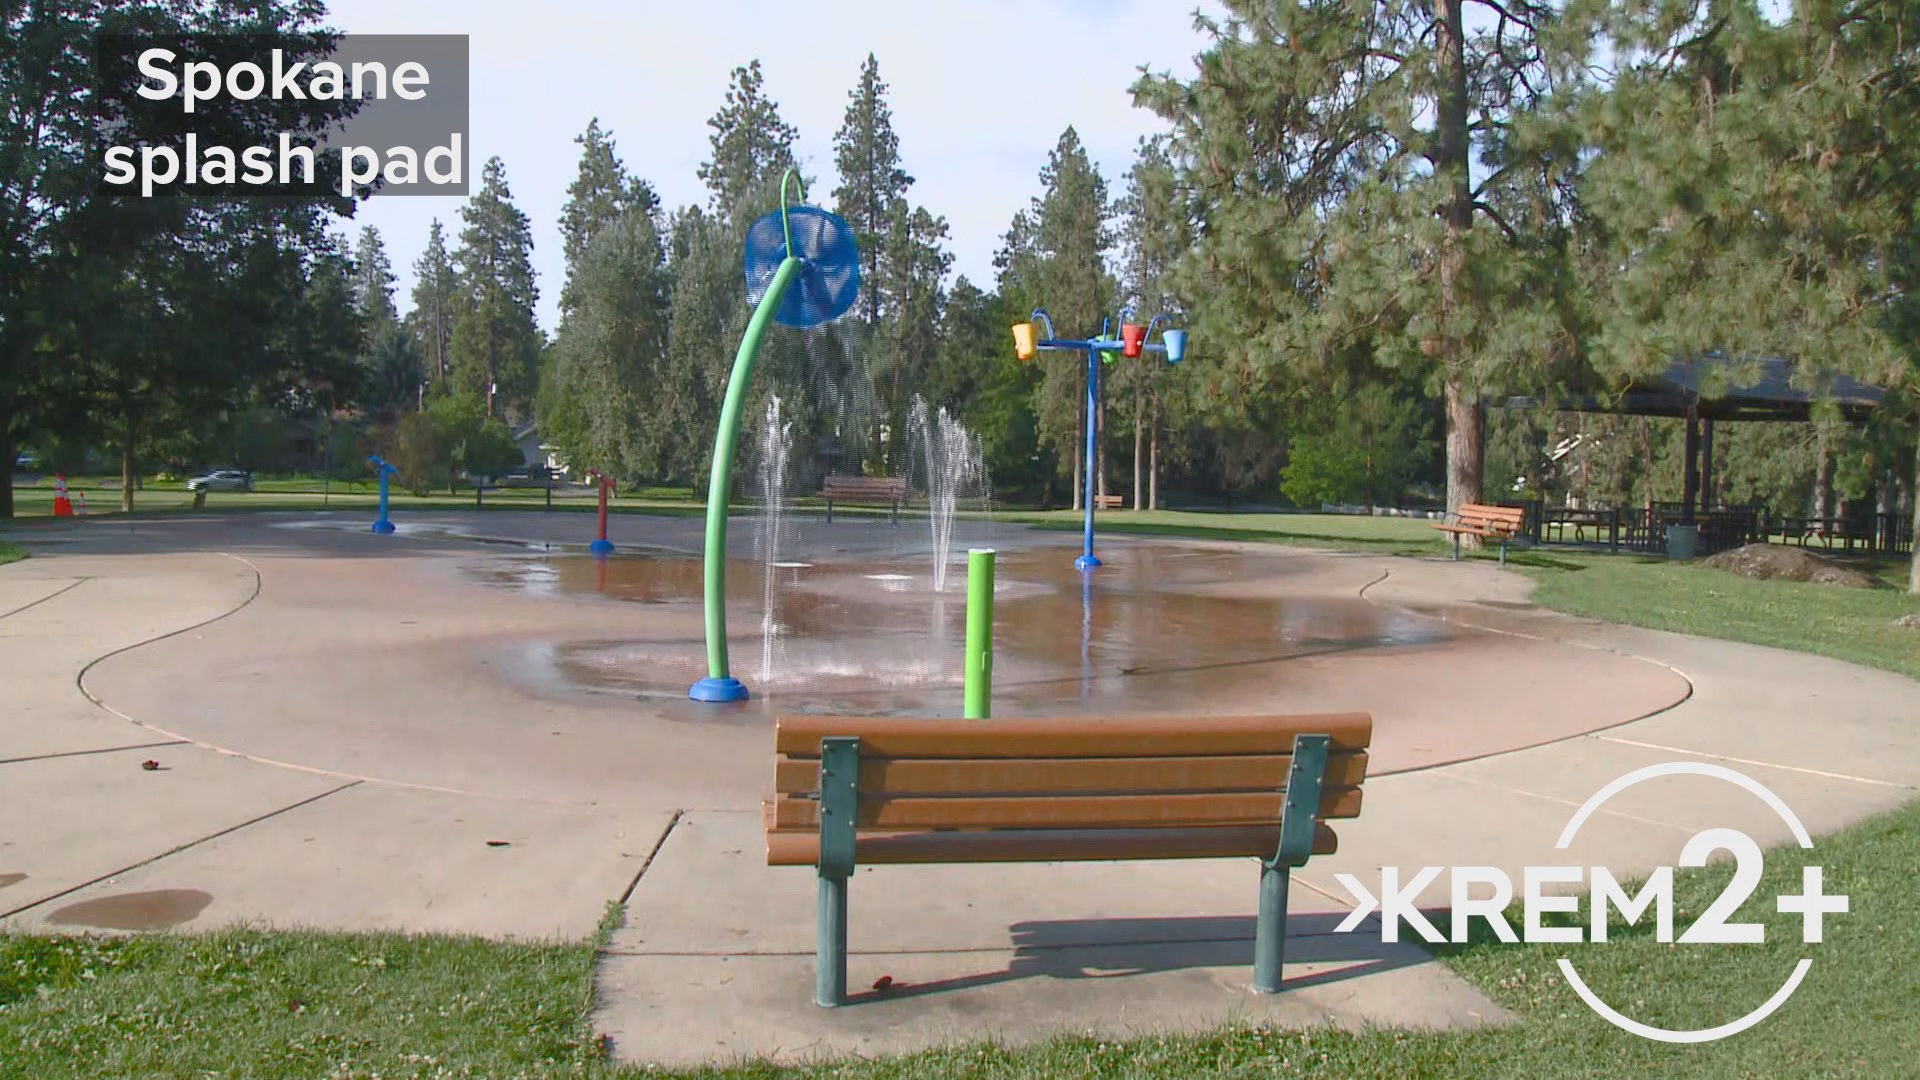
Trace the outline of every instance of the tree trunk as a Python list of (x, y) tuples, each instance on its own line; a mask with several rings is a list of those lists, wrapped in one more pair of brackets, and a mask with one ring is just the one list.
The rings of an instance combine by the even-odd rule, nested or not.
[(125, 416), (122, 462), (120, 508), (123, 513), (131, 513), (134, 508), (134, 493), (139, 473), (136, 457), (137, 422), (133, 409), (127, 408)]
[(1920, 595), (1920, 444), (1917, 444), (1914, 477), (1913, 483), (1909, 487), (1909, 500), (1912, 504), (1913, 528), (1910, 538), (1912, 546), (1909, 587), (1911, 593)]
[[(1435, 173), (1446, 178), (1449, 188), (1442, 210), (1446, 227), (1439, 259), (1440, 313), (1437, 355), (1444, 371), (1447, 423), (1447, 505), (1450, 512), (1481, 498), (1483, 482), (1483, 413), (1476, 393), (1464, 384), (1465, 357), (1457, 317), (1466, 289), (1466, 235), (1472, 227), (1474, 210), (1469, 166), (1468, 73), (1465, 56), (1462, 0), (1434, 0), (1435, 37), (1442, 83), (1437, 116)], [(1479, 547), (1477, 536), (1463, 536), (1463, 547)]]
[(1159, 445), (1158, 441), (1159, 399), (1157, 393), (1152, 396), (1152, 420), (1150, 424), (1148, 479), (1148, 498), (1149, 508), (1156, 511), (1160, 509), (1158, 494), (1158, 483)]
[(1071, 509), (1076, 512), (1083, 509), (1083, 449), (1085, 438), (1085, 424), (1084, 409), (1076, 420), (1075, 434), (1072, 453), (1072, 481)]
[(1133, 464), (1132, 468), (1133, 488), (1132, 509), (1138, 513), (1142, 508), (1142, 456), (1144, 436), (1144, 396), (1142, 388), (1137, 381), (1134, 405), (1134, 419)]
[[(1445, 386), (1445, 402), (1448, 426), (1446, 446), (1447, 454), (1447, 509), (1456, 513), (1461, 505), (1481, 500), (1483, 478), (1483, 414), (1478, 402), (1468, 399), (1456, 376), (1449, 376)], [(1462, 535), (1462, 547), (1477, 547), (1477, 537)]]
[(1813, 499), (1812, 517), (1826, 519), (1834, 516), (1834, 462), (1827, 433), (1824, 427), (1819, 433), (1817, 443), (1817, 463)]
[(10, 410), (0, 407), (0, 521), (11, 520), (14, 516), (13, 482), (14, 478), (14, 463), (17, 450), (9, 428)]
[(1096, 454), (1096, 492), (1103, 499), (1108, 493), (1105, 470), (1105, 437), (1108, 429), (1105, 423), (1105, 403), (1102, 399), (1096, 412), (1095, 448)]

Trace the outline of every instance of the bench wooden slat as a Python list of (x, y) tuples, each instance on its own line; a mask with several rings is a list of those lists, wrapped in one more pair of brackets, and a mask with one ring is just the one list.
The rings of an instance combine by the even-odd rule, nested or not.
[[(888, 794), (861, 794), (855, 827), (884, 829), (947, 828), (1017, 829), (1022, 828), (1125, 828), (1175, 825), (1280, 824), (1284, 794), (1277, 790), (1264, 792), (971, 797), (901, 797)], [(783, 796), (774, 800), (774, 829), (818, 829), (819, 801), (799, 796)], [(1330, 787), (1323, 790), (1319, 815), (1324, 818), (1353, 818), (1361, 812), (1362, 790), (1358, 787)]]
[(904, 495), (906, 488), (905, 481), (897, 478), (875, 477), (829, 477), (823, 484), (822, 493), (825, 497), (851, 501), (865, 498), (880, 499), (898, 499)]
[[(973, 795), (1135, 793), (1198, 791), (1267, 791), (1279, 788), (1292, 762), (1290, 755), (1049, 759), (1013, 758), (991, 759), (888, 759), (862, 754), (858, 783), (863, 790), (901, 795)], [(819, 791), (819, 759), (781, 755), (775, 762), (775, 791), (780, 794), (807, 794)], [(1330, 755), (1324, 782), (1336, 786), (1355, 786), (1364, 780), (1369, 757), (1366, 751), (1342, 751)]]
[[(1279, 827), (1259, 825), (1226, 827), (1071, 830), (921, 831), (863, 831), (856, 834), (856, 851), (859, 864), (967, 863), (1105, 861), (1186, 858), (1270, 857), (1279, 846)], [(816, 831), (770, 831), (766, 834), (768, 866), (814, 866), (819, 858), (819, 839)], [(1312, 851), (1317, 856), (1336, 852), (1338, 841), (1331, 827), (1317, 823)]]
[(959, 721), (948, 719), (805, 716), (784, 716), (777, 718), (775, 751), (794, 757), (819, 758), (822, 737), (851, 736), (859, 738), (861, 754), (887, 758), (953, 758), (976, 759), (1039, 758), (1191, 757), (1226, 755), (1278, 755), (1291, 753), (1295, 734), (1328, 734), (1334, 751), (1366, 749), (1370, 742), (1372, 719), (1367, 713), (1313, 715), (1034, 719), (1030, 718)]

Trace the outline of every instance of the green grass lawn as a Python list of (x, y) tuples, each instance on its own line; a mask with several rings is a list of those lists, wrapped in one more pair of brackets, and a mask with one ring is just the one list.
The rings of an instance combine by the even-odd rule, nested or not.
[[(1274, 542), (1338, 548), (1384, 554), (1431, 554), (1449, 550), (1447, 538), (1423, 519), (1350, 515), (1291, 513), (1256, 513), (1234, 514), (1185, 511), (1116, 511), (1099, 511), (1096, 526), (1099, 533), (1149, 535), (1208, 540)], [(996, 514), (998, 518), (1043, 528), (1077, 532), (1082, 528), (1083, 513), (1066, 510), (1042, 512), (1015, 509)]]
[(1920, 633), (1893, 625), (1900, 616), (1920, 612), (1920, 598), (1905, 592), (1906, 566), (1881, 566), (1878, 588), (1858, 589), (1793, 582), (1752, 580), (1702, 565), (1620, 555), (1572, 554), (1526, 554), (1513, 560), (1520, 570), (1539, 582), (1531, 599), (1546, 608), (1627, 624), (1803, 651), (1883, 668), (1920, 678)]
[(28, 552), (16, 544), (0, 541), (0, 565), (4, 565), (24, 559), (28, 556)]
[[(313, 478), (261, 479), (251, 493), (217, 492), (208, 494), (207, 510), (221, 512), (251, 511), (374, 510), (378, 503), (377, 485), (370, 482), (336, 482), (326, 486)], [(679, 515), (704, 513), (704, 505), (694, 501), (686, 489), (651, 488), (619, 495), (609, 504), (614, 511)], [(135, 493), (135, 514), (148, 515), (174, 514), (192, 509), (194, 495), (180, 482), (150, 481)], [(397, 514), (412, 510), (473, 510), (477, 504), (473, 491), (465, 488), (452, 495), (440, 490), (418, 495), (397, 487), (390, 491), (390, 509)], [(544, 489), (487, 489), (479, 502), (482, 509), (544, 510), (549, 506)], [(88, 517), (119, 515), (119, 489), (90, 479), (69, 479), (70, 490), (84, 493)], [(17, 519), (44, 519), (52, 515), (54, 492), (49, 484), (14, 488)], [(550, 507), (555, 511), (594, 512), (598, 500), (588, 492), (564, 491), (555, 493)]]

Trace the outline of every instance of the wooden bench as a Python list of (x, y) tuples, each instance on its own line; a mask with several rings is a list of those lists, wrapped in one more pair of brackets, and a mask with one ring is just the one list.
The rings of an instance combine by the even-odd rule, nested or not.
[(1334, 852), (1337, 839), (1324, 820), (1358, 816), (1372, 722), (1366, 713), (1343, 715), (972, 720), (783, 716), (776, 723), (775, 796), (762, 805), (769, 866), (814, 866), (818, 875), (816, 1003), (827, 1008), (846, 999), (847, 883), (857, 864), (1094, 861), (1245, 857), (1261, 859), (1253, 986), (1266, 994), (1280, 991), (1289, 873), (1313, 855)]
[(1107, 510), (1124, 508), (1125, 500), (1122, 495), (1096, 495), (1093, 501), (1097, 510)]
[(1519, 507), (1504, 507), (1466, 503), (1455, 513), (1453, 521), (1431, 523), (1434, 528), (1453, 534), (1453, 559), (1458, 560), (1460, 552), (1460, 538), (1463, 534), (1496, 540), (1500, 546), (1500, 563), (1505, 563), (1507, 544), (1517, 536), (1523, 524), (1525, 510)]
[(831, 525), (835, 501), (855, 505), (888, 506), (890, 521), (897, 524), (899, 509), (905, 498), (907, 483), (901, 478), (842, 475), (828, 475), (821, 492), (826, 504), (826, 522)]

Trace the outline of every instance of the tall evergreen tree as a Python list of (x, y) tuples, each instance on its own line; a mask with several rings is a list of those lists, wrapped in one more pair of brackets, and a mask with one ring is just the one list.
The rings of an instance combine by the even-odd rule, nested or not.
[(358, 359), (361, 401), (374, 412), (385, 414), (415, 402), (421, 374), (414, 342), (398, 319), (393, 297), (395, 278), (380, 234), (373, 226), (364, 226), (353, 255), (352, 300), (360, 325), (361, 350)]
[[(1043, 190), (1028, 209), (1015, 216), (998, 259), (1004, 292), (1046, 308), (1057, 332), (1068, 337), (1097, 335), (1112, 304), (1116, 290), (1105, 260), (1115, 236), (1109, 226), (1112, 211), (1106, 182), (1087, 154), (1074, 128), (1066, 129), (1039, 175)], [(1047, 361), (1035, 405), (1042, 441), (1054, 449), (1064, 470), (1070, 466), (1073, 506), (1079, 508), (1084, 485), (1080, 482), (1084, 440), (1085, 367), (1060, 356)]]
[(453, 391), (485, 402), (487, 415), (525, 419), (537, 387), (537, 363), (544, 342), (533, 317), (538, 294), (531, 262), (532, 242), (527, 217), (513, 205), (502, 162), (495, 156), (484, 166), (481, 188), (462, 209), (462, 240), (453, 260), (458, 274), (458, 299), (455, 306), (450, 351)]
[[(1121, 287), (1127, 303), (1134, 307), (1139, 318), (1147, 321), (1159, 314), (1177, 316), (1185, 306), (1176, 286), (1175, 268), (1192, 247), (1193, 235), (1177, 173), (1161, 138), (1142, 140), (1119, 208), (1124, 255)], [(1162, 384), (1170, 377), (1165, 364), (1150, 361), (1126, 364), (1117, 380), (1122, 399), (1130, 399), (1133, 424), (1133, 509), (1158, 509), (1158, 482), (1163, 406)]]
[(432, 223), (427, 246), (415, 264), (415, 282), (412, 293), (413, 309), (409, 316), (416, 349), (424, 369), (423, 374), (438, 387), (446, 386), (451, 370), (451, 345), (458, 284), (457, 275), (446, 247), (441, 223), (436, 218)]
[[(635, 212), (652, 217), (659, 212), (659, 200), (651, 187), (644, 180), (630, 175), (616, 153), (611, 131), (604, 131), (594, 117), (585, 131), (574, 140), (582, 149), (576, 177), (568, 188), (568, 200), (563, 208), (560, 221), (567, 278), (562, 290), (560, 306), (563, 317), (575, 307), (572, 279), (589, 246), (601, 230), (628, 213)], [(660, 221), (651, 222), (657, 234)]]
[(765, 95), (760, 61), (754, 60), (747, 66), (734, 69), (723, 109), (709, 119), (711, 158), (699, 167), (698, 177), (708, 185), (714, 207), (725, 220), (752, 219), (756, 209), (749, 204), (763, 196), (770, 184), (777, 185), (785, 170), (795, 164), (793, 148), (798, 136), (796, 129), (781, 119), (777, 103)]
[(370, 324), (382, 326), (397, 321), (397, 311), (394, 302), (395, 277), (379, 231), (372, 225), (363, 226), (354, 249), (353, 299), (360, 316)]
[(863, 64), (858, 85), (849, 93), (850, 102), (834, 141), (836, 165), (840, 182), (832, 194), (837, 212), (853, 226), (862, 256), (861, 314), (870, 329), (877, 329), (886, 304), (881, 266), (887, 252), (889, 233), (914, 179), (900, 167), (899, 139), (893, 129), (886, 84), (880, 77), (876, 58), (871, 52)]
[[(1205, 340), (1221, 345), (1254, 387), (1286, 375), (1274, 367), (1310, 368), (1363, 345), (1382, 363), (1429, 371), (1446, 399), (1448, 506), (1480, 498), (1485, 396), (1539, 374), (1575, 350), (1578, 308), (1565, 289), (1577, 155), (1530, 120), (1559, 70), (1544, 51), (1555, 35), (1559, 16), (1545, 3), (1472, 0), (1351, 4), (1343, 0), (1225, 0), (1226, 18), (1198, 20), (1211, 42), (1193, 82), (1149, 76), (1135, 86), (1136, 99), (1175, 123), (1175, 151), (1201, 211), (1194, 289), (1210, 298)], [(1468, 5), (1479, 6), (1485, 18), (1466, 19)]]
[(687, 207), (674, 214), (669, 236), (668, 273), (670, 284), (666, 370), (656, 392), (662, 424), (685, 435), (668, 447), (663, 465), (665, 475), (684, 483), (704, 483), (732, 350), (748, 319), (738, 246), (725, 222), (698, 207)]
[(574, 271), (575, 307), (559, 332), (542, 380), (540, 413), (543, 435), (560, 448), (571, 466), (596, 468), (617, 477), (659, 476), (674, 444), (684, 438), (668, 394), (664, 395), (669, 289), (662, 245), (651, 214), (637, 206), (598, 231)]

